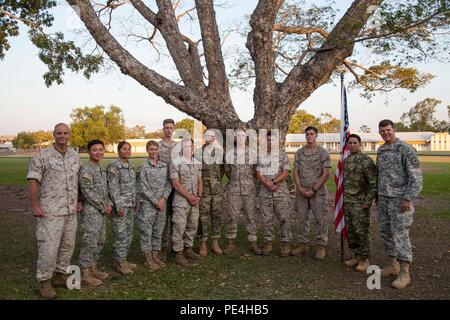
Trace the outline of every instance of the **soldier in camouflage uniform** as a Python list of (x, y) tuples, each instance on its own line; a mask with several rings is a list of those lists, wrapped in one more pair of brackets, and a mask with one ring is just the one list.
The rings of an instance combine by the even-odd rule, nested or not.
[(385, 119), (379, 123), (379, 133), (385, 142), (377, 151), (378, 183), (378, 208), (381, 237), (384, 242), (384, 252), (391, 257), (391, 264), (381, 271), (381, 276), (396, 275), (396, 279), (392, 284), (393, 288), (403, 289), (411, 283), (409, 267), (412, 260), (412, 250), (409, 235), (409, 229), (413, 221), (414, 206), (411, 201), (422, 191), (423, 179), (419, 160), (414, 148), (396, 138), (393, 121)]
[(377, 194), (377, 172), (376, 167), (372, 159), (360, 151), (361, 145), (361, 138), (355, 134), (350, 134), (348, 141), (348, 146), (351, 154), (344, 160), (343, 168), (344, 182), (344, 192), (345, 224), (347, 232), (347, 240), (349, 248), (355, 256), (355, 258), (344, 262), (349, 267), (356, 267), (356, 271), (365, 272), (369, 266), (370, 244), (370, 207)]
[(200, 205), (200, 219), (199, 230), (201, 234), (201, 240), (199, 252), (200, 256), (207, 256), (207, 246), (209, 222), (211, 218), (212, 234), (211, 236), (212, 240), (211, 249), (214, 254), (219, 255), (223, 253), (219, 245), (219, 242), (222, 224), (222, 217), (224, 197), (224, 190), (221, 183), (224, 172), (224, 163), (223, 165), (224, 152), (222, 148), (217, 144), (214, 130), (207, 130), (205, 133), (205, 143), (202, 147), (202, 172), (203, 196)]
[(119, 158), (114, 161), (107, 167), (108, 187), (109, 195), (113, 203), (114, 209), (111, 218), (112, 222), (113, 244), (115, 267), (118, 272), (125, 275), (133, 274), (133, 270), (137, 268), (136, 264), (127, 261), (127, 256), (132, 242), (136, 204), (136, 173), (133, 165), (129, 160), (131, 153), (131, 145), (125, 141), (121, 141), (117, 146)]
[(77, 218), (75, 213), (81, 211), (82, 203), (78, 199), (78, 175), (81, 164), (80, 157), (76, 151), (68, 147), (68, 140), (70, 136), (70, 129), (66, 124), (60, 123), (55, 126), (53, 133), (56, 142), (50, 147), (38, 153), (30, 162), (27, 178), (33, 214), (36, 218), (37, 225), (36, 234), (38, 250), (37, 267), (37, 279), (39, 283), (38, 292), (44, 299), (54, 299), (57, 295), (50, 282), (55, 271), (55, 287), (66, 287), (67, 272), (74, 249), (77, 225)]
[(141, 244), (141, 251), (146, 259), (145, 265), (149, 270), (154, 271), (167, 266), (159, 257), (159, 253), (161, 249), (162, 234), (166, 223), (167, 201), (172, 189), (168, 174), (169, 169), (166, 164), (158, 159), (159, 149), (158, 142), (151, 140), (147, 142), (146, 149), (150, 157), (138, 167), (138, 187), (140, 203), (140, 208), (137, 219), (140, 232)]
[(301, 148), (296, 152), (294, 166), (295, 166), (294, 175), (297, 191), (296, 206), (300, 224), (299, 241), (299, 245), (291, 251), (292, 255), (304, 254), (308, 252), (309, 246), (309, 209), (313, 213), (316, 223), (316, 238), (317, 250), (315, 256), (316, 260), (324, 260), (326, 253), (326, 248), (328, 237), (327, 214), (328, 216), (327, 201), (328, 192), (325, 184), (330, 174), (331, 162), (328, 151), (316, 143), (318, 132), (317, 128), (310, 126), (305, 129), (305, 134), (307, 145)]
[(254, 255), (259, 255), (263, 252), (257, 247), (257, 230), (255, 214), (256, 202), (255, 170), (255, 165), (257, 161), (257, 154), (255, 150), (251, 150), (248, 146), (248, 140), (246, 132), (239, 128), (236, 132), (236, 147), (230, 150), (227, 150), (225, 171), (230, 181), (228, 185), (227, 204), (228, 208), (226, 226), (226, 237), (228, 241), (227, 245), (223, 252), (227, 255), (234, 251), (235, 246), (234, 242), (237, 237), (237, 229), (239, 216), (242, 209), (244, 210), (246, 217), (246, 223), (247, 239), (250, 244), (250, 250)]
[(173, 226), (172, 235), (173, 250), (176, 254), (175, 258), (175, 262), (180, 265), (186, 267), (192, 265), (185, 259), (188, 258), (195, 261), (200, 259), (200, 256), (196, 253), (192, 249), (195, 236), (197, 232), (199, 215), (199, 206), (202, 196), (201, 162), (193, 157), (193, 140), (184, 138), (181, 144), (182, 150), (182, 155), (172, 160), (170, 171), (170, 175), (173, 187), (175, 191), (173, 202), (173, 215), (172, 220)]
[(106, 240), (106, 215), (110, 215), (112, 208), (112, 203), (108, 195), (107, 180), (107, 174), (105, 169), (101, 167), (100, 162), (104, 154), (104, 144), (99, 140), (93, 140), (88, 143), (88, 150), (90, 159), (87, 163), (83, 165), (80, 172), (79, 181), (80, 190), (83, 198), (83, 210), (81, 220), (81, 232), (79, 262), (82, 274), (80, 283), (84, 286), (98, 286), (102, 284), (102, 280), (107, 278), (108, 274), (97, 269), (97, 261)]
[(267, 131), (267, 154), (263, 155), (259, 154), (256, 170), (256, 177), (262, 184), (258, 194), (259, 210), (263, 217), (265, 233), (264, 235), (265, 245), (262, 251), (262, 255), (270, 255), (273, 249), (274, 227), (274, 215), (276, 215), (280, 225), (280, 237), (281, 245), (280, 256), (285, 257), (289, 256), (290, 249), (288, 244), (291, 238), (290, 219), (290, 202), (289, 191), (287, 181), (291, 170), (289, 160), (285, 152), (279, 149), (278, 139), (272, 137), (271, 131)]

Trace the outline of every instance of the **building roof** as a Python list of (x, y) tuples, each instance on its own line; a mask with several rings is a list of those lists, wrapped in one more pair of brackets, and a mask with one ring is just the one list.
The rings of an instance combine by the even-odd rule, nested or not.
[[(435, 134), (434, 132), (396, 132), (396, 137), (404, 141), (430, 141)], [(317, 142), (321, 143), (340, 142), (340, 133), (319, 133), (317, 140)], [(360, 133), (356, 133), (360, 136), (363, 142), (381, 142), (383, 141), (381, 137), (378, 133)], [(286, 134), (286, 143), (306, 143), (305, 134)]]

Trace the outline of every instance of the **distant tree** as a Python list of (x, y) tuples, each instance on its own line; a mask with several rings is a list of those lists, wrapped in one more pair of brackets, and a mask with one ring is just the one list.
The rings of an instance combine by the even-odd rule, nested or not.
[(15, 148), (22, 149), (28, 149), (32, 147), (36, 142), (32, 133), (33, 132), (19, 132), (15, 138), (13, 139), (12, 143)]
[(434, 114), (436, 110), (436, 106), (440, 104), (442, 101), (432, 98), (427, 98), (419, 102), (407, 112), (402, 114), (401, 121), (405, 126), (408, 126), (411, 131), (431, 131), (435, 129), (434, 124), (436, 123), (436, 119), (434, 118)]
[(371, 128), (370, 127), (366, 125), (363, 125), (361, 126), (359, 131), (363, 133), (369, 133), (371, 132)]
[(295, 112), (290, 121), (288, 129), (288, 133), (292, 134), (299, 133), (304, 133), (305, 128), (308, 126), (314, 126), (318, 127), (320, 124), (320, 120), (315, 117), (314, 115), (310, 114), (304, 110), (300, 109)]
[(52, 131), (48, 131), (38, 130), (40, 131), (33, 132), (31, 133), (34, 139), (35, 143), (40, 143), (44, 142), (53, 141), (54, 137), (53, 138), (53, 133)]
[(126, 130), (126, 138), (129, 139), (133, 139), (144, 138), (146, 133), (145, 132), (145, 126), (141, 125), (137, 125), (129, 129), (128, 127)]
[(164, 138), (164, 134), (161, 128), (158, 130), (146, 133), (145, 136), (146, 139), (160, 139)]
[(186, 118), (175, 123), (175, 128), (178, 129), (184, 129), (191, 133), (192, 136), (194, 129), (194, 120)]
[(71, 115), (72, 120), (71, 127), (72, 133), (70, 141), (71, 144), (85, 149), (90, 140), (99, 139), (103, 141), (106, 145), (114, 143), (119, 141), (125, 139), (125, 134), (126, 128), (124, 124), (125, 123), (122, 111), (118, 106), (110, 106), (109, 110), (105, 112), (105, 108), (98, 105), (92, 108), (84, 107), (74, 109)]
[(320, 124), (318, 128), (320, 132), (325, 133), (336, 133), (340, 131), (340, 120), (336, 119), (337, 118), (332, 117), (332, 115), (328, 113), (322, 113), (320, 119)]

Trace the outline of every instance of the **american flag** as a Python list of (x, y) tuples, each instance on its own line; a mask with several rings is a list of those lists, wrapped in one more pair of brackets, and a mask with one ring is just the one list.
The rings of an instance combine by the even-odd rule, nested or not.
[(343, 164), (344, 160), (350, 153), (348, 146), (348, 138), (350, 134), (348, 117), (347, 104), (347, 96), (345, 87), (343, 83), (343, 77), (341, 80), (341, 111), (340, 134), (340, 158), (336, 169), (335, 180), (336, 185), (335, 206), (335, 221), (334, 226), (336, 232), (341, 232), (341, 234), (345, 239), (346, 233), (344, 214), (343, 199), (344, 195), (343, 172)]

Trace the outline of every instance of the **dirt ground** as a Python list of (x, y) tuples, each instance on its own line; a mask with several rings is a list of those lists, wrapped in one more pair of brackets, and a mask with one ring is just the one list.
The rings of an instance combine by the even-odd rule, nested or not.
[[(429, 215), (419, 213), (424, 209), (430, 209), (449, 208), (450, 200), (430, 200), (421, 198), (416, 201), (416, 215), (411, 231), (411, 235), (414, 253), (414, 261), (412, 267), (412, 285), (403, 291), (391, 289), (388, 285), (392, 279), (382, 279), (382, 290), (367, 290), (364, 283), (368, 276), (364, 276), (346, 268), (340, 262), (339, 236), (331, 230), (332, 213), (330, 209), (329, 247), (327, 259), (320, 265), (312, 259), (300, 262), (303, 278), (311, 279), (312, 285), (317, 292), (322, 292), (317, 298), (370, 299), (450, 299), (450, 218), (435, 218)], [(27, 241), (35, 241), (34, 234), (35, 224), (25, 186), (0, 186), (0, 230), (8, 230), (12, 231), (1, 235), (2, 243), (15, 242), (20, 241), (25, 247)], [(376, 208), (372, 207), (372, 251), (371, 264), (383, 265), (389, 260), (384, 256), (377, 224)], [(24, 257), (16, 256), (18, 261), (13, 261), (14, 257), (2, 256), (6, 253), (2, 250), (0, 254), (0, 260), (8, 262), (6, 267), (2, 262), (1, 272), (12, 265), (18, 267), (11, 269), (16, 270), (24, 268), (33, 275), (35, 258), (27, 258), (33, 262), (23, 265)], [(294, 215), (292, 219), (293, 243), (296, 243), (297, 225)], [(330, 194), (330, 207), (333, 202)], [(346, 248), (346, 256), (349, 257), (349, 252)]]

